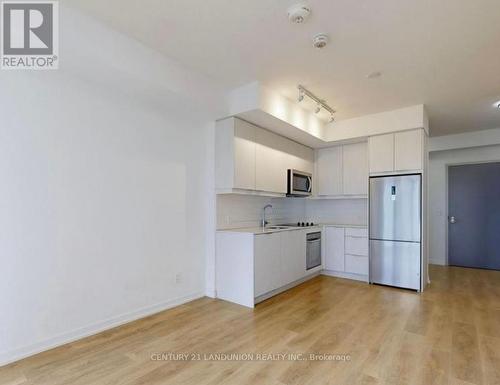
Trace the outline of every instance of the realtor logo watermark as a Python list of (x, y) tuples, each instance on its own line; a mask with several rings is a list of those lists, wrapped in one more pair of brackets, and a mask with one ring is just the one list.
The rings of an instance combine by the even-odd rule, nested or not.
[(34, 70), (57, 69), (59, 60), (58, 21), (58, 1), (2, 1), (1, 6), (1, 40), (2, 44), (1, 51), (1, 69), (29, 69)]

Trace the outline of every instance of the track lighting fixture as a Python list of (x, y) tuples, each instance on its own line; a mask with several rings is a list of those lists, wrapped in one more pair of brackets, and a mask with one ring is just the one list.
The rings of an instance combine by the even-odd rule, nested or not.
[(336, 111), (327, 104), (325, 100), (319, 98), (311, 92), (301, 85), (298, 85), (299, 94), (298, 99), (299, 102), (303, 101), (304, 97), (306, 96), (313, 100), (317, 105), (315, 109), (315, 113), (318, 114), (320, 113), (322, 109), (330, 113), (330, 122), (334, 122), (334, 115)]
[(332, 123), (336, 120), (335, 119), (334, 114), (331, 114), (329, 122)]

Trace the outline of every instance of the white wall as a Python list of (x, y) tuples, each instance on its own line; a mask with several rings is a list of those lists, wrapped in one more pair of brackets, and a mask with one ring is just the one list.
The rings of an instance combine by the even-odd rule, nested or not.
[(330, 142), (348, 140), (355, 138), (361, 138), (393, 132), (422, 128), (429, 134), (429, 127), (427, 114), (424, 105), (413, 106), (354, 118), (337, 121), (330, 123), (325, 127), (325, 135), (324, 140)]
[(433, 137), (429, 140), (429, 152), (438, 151), (451, 150), (453, 149), (479, 147), (500, 144), (500, 128), (483, 130), (467, 132), (458, 134)]
[[(488, 146), (431, 152), (429, 164), (429, 231), (430, 263), (443, 265), (447, 264), (447, 207), (448, 203), (447, 194), (447, 167), (450, 165), (496, 161), (500, 161), (500, 145)], [(453, 144), (459, 146), (459, 142)]]
[[(0, 205), (0, 365), (22, 357), (203, 295), (205, 291), (205, 256), (211, 252), (210, 244), (215, 226), (214, 204), (208, 197), (213, 191), (213, 167), (208, 149), (214, 117), (222, 113), (213, 103), (220, 91), (208, 81), (135, 42), (68, 8), (61, 7), (61, 70), (48, 72), (0, 71)], [(177, 273), (182, 274), (179, 284), (175, 279)]]

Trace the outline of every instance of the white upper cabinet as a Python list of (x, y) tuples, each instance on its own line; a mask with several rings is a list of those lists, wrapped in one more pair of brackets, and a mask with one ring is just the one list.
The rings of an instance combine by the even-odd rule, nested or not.
[(286, 193), (287, 185), (287, 168), (291, 166), (291, 159), (286, 156), (287, 152), (286, 143), (284, 138), (264, 129), (256, 128), (256, 190), (277, 193)]
[(368, 147), (367, 143), (356, 143), (356, 144), (343, 145), (343, 195), (364, 195), (368, 194)]
[(395, 135), (395, 171), (407, 171), (423, 169), (423, 152), (424, 130), (414, 130), (405, 132), (397, 133)]
[(318, 150), (316, 154), (316, 183), (318, 196), (340, 196), (367, 195), (368, 191), (368, 147), (366, 142), (326, 148)]
[(234, 184), (235, 188), (248, 189), (254, 189), (256, 184), (255, 169), (255, 155), (256, 151), (255, 136), (255, 127), (243, 121), (239, 121), (235, 124), (234, 141)]
[(313, 174), (314, 170), (314, 151), (310, 148), (295, 142), (291, 141), (290, 142), (289, 156), (291, 167), (288, 167), (296, 170)]
[(216, 189), (222, 190), (233, 189), (238, 189), (255, 190), (256, 184), (255, 172), (256, 148), (255, 140), (256, 132), (256, 127), (239, 119), (231, 118), (217, 122), (216, 127), (215, 139), (216, 149), (215, 169), (216, 179)]
[(256, 127), (256, 190), (260, 191), (283, 194), (287, 192), (287, 169), (293, 169), (312, 173), (314, 166), (314, 153), (312, 149), (264, 129)]
[(385, 134), (387, 135), (382, 135), (371, 137), (370, 136), (368, 144), (369, 150), (369, 167), (370, 173), (374, 173), (385, 172), (394, 170), (394, 134)]
[(238, 190), (256, 191), (260, 193), (285, 194), (287, 187), (287, 169), (294, 169), (312, 173), (314, 166), (314, 153), (312, 149), (276, 134), (236, 118), (229, 118), (217, 122), (215, 139), (216, 153), (215, 171), (216, 177), (216, 191), (223, 193)]
[(317, 195), (324, 196), (329, 196), (342, 195), (342, 164), (343, 160), (342, 151), (342, 146), (337, 146), (335, 147), (327, 148), (318, 150), (316, 154), (316, 177)]
[(419, 171), (423, 169), (424, 147), (425, 133), (423, 129), (413, 130), (371, 137), (369, 139), (369, 165), (370, 173), (402, 172), (413, 171)]

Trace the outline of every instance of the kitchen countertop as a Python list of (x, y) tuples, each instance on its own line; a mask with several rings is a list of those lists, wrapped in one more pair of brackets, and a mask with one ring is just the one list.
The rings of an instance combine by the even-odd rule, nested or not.
[(319, 225), (324, 226), (338, 227), (351, 228), (356, 228), (367, 229), (368, 227), (368, 225), (364, 225), (348, 224), (330, 223), (322, 223)]
[(264, 229), (261, 227), (234, 228), (228, 229), (221, 229), (216, 232), (226, 232), (247, 233), (256, 235), (263, 234), (268, 234), (285, 231), (306, 230), (318, 230), (322, 227), (327, 226), (337, 227), (354, 228), (366, 228), (369, 226), (365, 225), (339, 224), (338, 223), (320, 223), (314, 226), (304, 227), (288, 227), (284, 229)]

